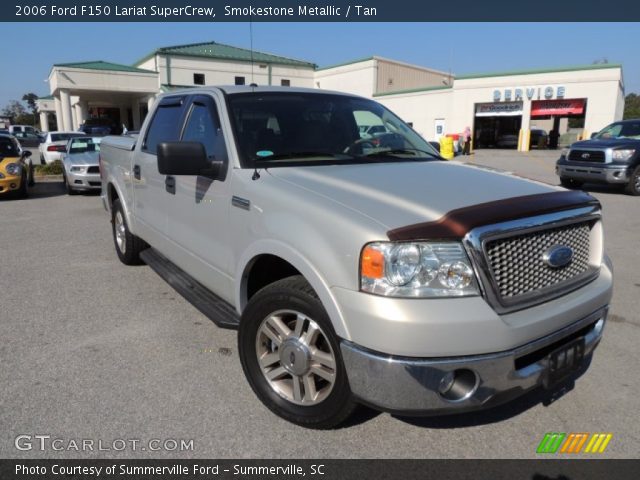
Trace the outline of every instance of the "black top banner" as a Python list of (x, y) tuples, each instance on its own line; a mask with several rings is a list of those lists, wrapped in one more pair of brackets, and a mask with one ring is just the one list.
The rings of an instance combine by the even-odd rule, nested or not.
[(5, 22), (249, 22), (374, 22), (523, 21), (572, 22), (600, 21), (627, 22), (640, 20), (640, 2), (636, 0), (618, 0), (614, 5), (592, 0), (536, 0), (531, 2), (507, 0), (459, 0), (455, 2), (415, 0), (328, 0), (324, 1), (286, 0), (107, 0), (96, 1), (76, 0), (3, 0), (0, 4), (0, 21)]

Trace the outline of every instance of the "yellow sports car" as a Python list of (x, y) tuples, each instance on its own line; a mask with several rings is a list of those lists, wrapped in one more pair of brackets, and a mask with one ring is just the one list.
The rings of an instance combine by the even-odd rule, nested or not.
[(10, 195), (14, 195), (20, 198), (25, 198), (28, 193), (28, 186), (33, 185), (33, 167), (30, 158), (31, 152), (27, 150), (23, 150), (15, 137), (5, 134), (0, 134), (0, 198)]

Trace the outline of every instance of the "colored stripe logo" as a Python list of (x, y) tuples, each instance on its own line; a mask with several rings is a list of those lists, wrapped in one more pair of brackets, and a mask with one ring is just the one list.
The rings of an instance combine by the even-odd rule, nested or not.
[(551, 432), (545, 435), (537, 448), (536, 453), (543, 454), (556, 454), (554, 453), (569, 454), (588, 453), (592, 454), (604, 452), (612, 438), (612, 433), (568, 433), (570, 434)]

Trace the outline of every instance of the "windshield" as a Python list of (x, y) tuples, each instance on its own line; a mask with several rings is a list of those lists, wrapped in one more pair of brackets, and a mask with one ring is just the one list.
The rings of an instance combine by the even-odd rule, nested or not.
[(625, 138), (640, 139), (640, 121), (636, 122), (626, 122), (614, 123), (606, 127), (597, 134), (594, 138), (599, 139), (608, 139)]
[(7, 157), (16, 157), (20, 156), (18, 145), (10, 138), (6, 137), (0, 137), (0, 158)]
[(438, 152), (400, 119), (378, 103), (369, 100), (334, 94), (264, 92), (258, 93), (235, 94), (228, 97), (228, 103), (243, 167), (298, 165), (420, 160), (440, 158)]
[(100, 138), (81, 138), (76, 138), (71, 141), (69, 149), (69, 153), (72, 154), (92, 152), (100, 152)]
[(51, 134), (51, 141), (54, 142), (68, 140), (71, 138), (82, 137), (84, 136), (84, 134), (64, 133), (60, 134)]

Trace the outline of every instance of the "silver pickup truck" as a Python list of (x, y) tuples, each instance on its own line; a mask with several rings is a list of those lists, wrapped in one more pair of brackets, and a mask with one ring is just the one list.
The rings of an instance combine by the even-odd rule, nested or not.
[[(158, 98), (138, 136), (105, 137), (101, 151), (102, 199), (111, 216), (116, 253), (124, 264), (146, 263), (220, 327), (238, 328), (238, 353), (248, 382), (264, 404), (281, 417), (306, 427), (329, 428), (344, 421), (358, 403), (402, 415), (453, 413), (499, 405), (537, 387), (556, 388), (585, 372), (602, 335), (612, 291), (612, 267), (603, 252), (601, 209), (597, 200), (584, 192), (567, 190), (489, 170), (442, 160), (431, 146), (393, 113), (372, 100), (335, 92), (307, 89), (260, 87), (209, 87), (165, 94)], [(371, 125), (384, 126), (380, 134), (361, 133)]]

